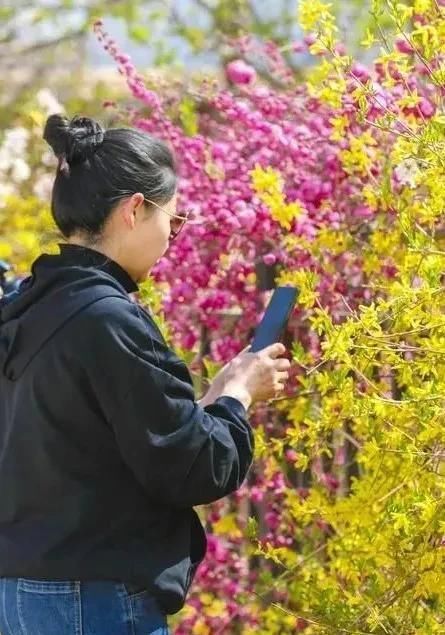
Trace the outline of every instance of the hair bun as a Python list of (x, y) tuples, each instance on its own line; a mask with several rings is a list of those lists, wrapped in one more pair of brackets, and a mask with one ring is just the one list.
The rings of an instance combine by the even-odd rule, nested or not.
[(100, 124), (89, 118), (85, 117), (74, 117), (70, 122), (66, 117), (59, 114), (55, 114), (48, 117), (44, 130), (43, 137), (51, 147), (56, 155), (59, 159), (59, 166), (66, 163), (70, 165), (78, 162), (82, 162), (89, 158), (102, 143), (104, 138), (104, 131)]

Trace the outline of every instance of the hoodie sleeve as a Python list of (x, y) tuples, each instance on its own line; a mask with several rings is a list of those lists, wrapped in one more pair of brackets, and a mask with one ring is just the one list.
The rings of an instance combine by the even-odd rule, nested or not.
[(245, 478), (253, 457), (253, 436), (244, 406), (237, 400), (230, 397), (222, 397), (204, 408), (197, 403), (190, 374), (185, 364), (170, 350), (149, 316), (132, 302), (114, 298), (102, 302), (99, 315), (92, 315), (88, 329), (89, 351), (93, 353), (91, 367), (95, 369), (91, 380), (99, 406), (114, 434), (122, 457), (150, 496), (155, 500), (179, 507), (188, 507), (212, 502), (238, 489)]

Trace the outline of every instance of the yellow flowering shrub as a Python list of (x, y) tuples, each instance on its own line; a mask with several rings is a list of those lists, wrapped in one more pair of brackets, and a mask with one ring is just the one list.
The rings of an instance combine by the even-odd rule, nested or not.
[[(305, 249), (317, 257), (323, 275), (332, 271), (332, 259), (342, 254), (359, 254), (370, 294), (359, 306), (349, 304), (345, 293), (346, 315), (338, 321), (319, 299), (320, 274), (310, 269), (284, 270), (277, 281), (298, 285), (304, 322), (320, 339), (321, 349), (318, 356), (295, 342), (294, 361), (302, 368), (297, 394), (277, 406), (287, 420), (286, 433), (270, 441), (261, 427), (257, 434), (257, 453), (274, 474), (287, 448), (294, 451), (293, 466), (304, 473), (311, 472), (312, 482), (305, 496), (288, 486), (280, 519), (301, 536), (299, 554), (291, 548), (265, 546), (253, 531), (256, 552), (277, 563), (277, 577), (265, 581), (264, 589), (282, 593), (287, 602), (265, 611), (258, 633), (288, 633), (298, 630), (313, 634), (368, 633), (400, 635), (445, 633), (445, 236), (443, 215), (445, 199), (445, 120), (444, 105), (445, 3), (427, 0), (408, 3), (375, 0), (372, 6), (377, 28), (368, 30), (367, 45), (379, 41), (379, 16), (393, 22), (393, 39), (385, 42), (374, 71), (357, 65), (344, 53), (338, 54), (338, 31), (327, 1), (300, 0), (299, 11), (301, 27), (317, 36), (312, 48), (314, 54), (323, 53), (320, 63), (309, 73), (309, 93), (334, 108), (331, 139), (340, 144), (339, 157), (349, 181), (361, 187), (360, 202), (372, 211), (359, 232), (341, 231), (324, 226), (311, 241), (290, 236), (286, 241), (289, 250)], [(252, 176), (254, 187), (277, 221), (287, 220), (279, 172), (258, 169)], [(289, 615), (295, 618), (297, 626), (288, 624)]]

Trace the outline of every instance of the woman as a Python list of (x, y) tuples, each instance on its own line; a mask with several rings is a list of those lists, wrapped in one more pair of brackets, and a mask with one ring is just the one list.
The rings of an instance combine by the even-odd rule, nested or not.
[(191, 377), (185, 365), (168, 347), (151, 316), (130, 298), (187, 219), (176, 211), (177, 176), (172, 155), (165, 143), (132, 129), (103, 129), (87, 117), (68, 120), (56, 114), (48, 119), (43, 135), (59, 159), (52, 197), (52, 214), (66, 241), (58, 255), (43, 254), (33, 263), (31, 276), (23, 281), (18, 292), (3, 298), (0, 317), (0, 486), (0, 630), (3, 635), (141, 635), (168, 633), (166, 615), (180, 610), (206, 547), (205, 535), (193, 506), (210, 503), (238, 489), (252, 461), (253, 439), (246, 412), (253, 402), (273, 397), (283, 389), (290, 364), (280, 343), (256, 354), (243, 351), (219, 373), (202, 401), (196, 402)]

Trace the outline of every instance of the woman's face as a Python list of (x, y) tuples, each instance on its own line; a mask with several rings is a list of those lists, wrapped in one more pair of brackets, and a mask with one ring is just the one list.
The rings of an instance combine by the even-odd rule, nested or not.
[[(156, 263), (168, 250), (171, 231), (171, 222), (175, 220), (167, 213), (176, 214), (176, 194), (166, 203), (162, 207), (164, 211), (147, 203), (141, 193), (136, 193), (129, 198), (121, 201), (110, 220), (110, 236), (115, 254), (114, 259), (123, 266), (136, 282), (141, 282), (147, 278), (151, 269)], [(110, 257), (114, 257), (109, 253)]]

